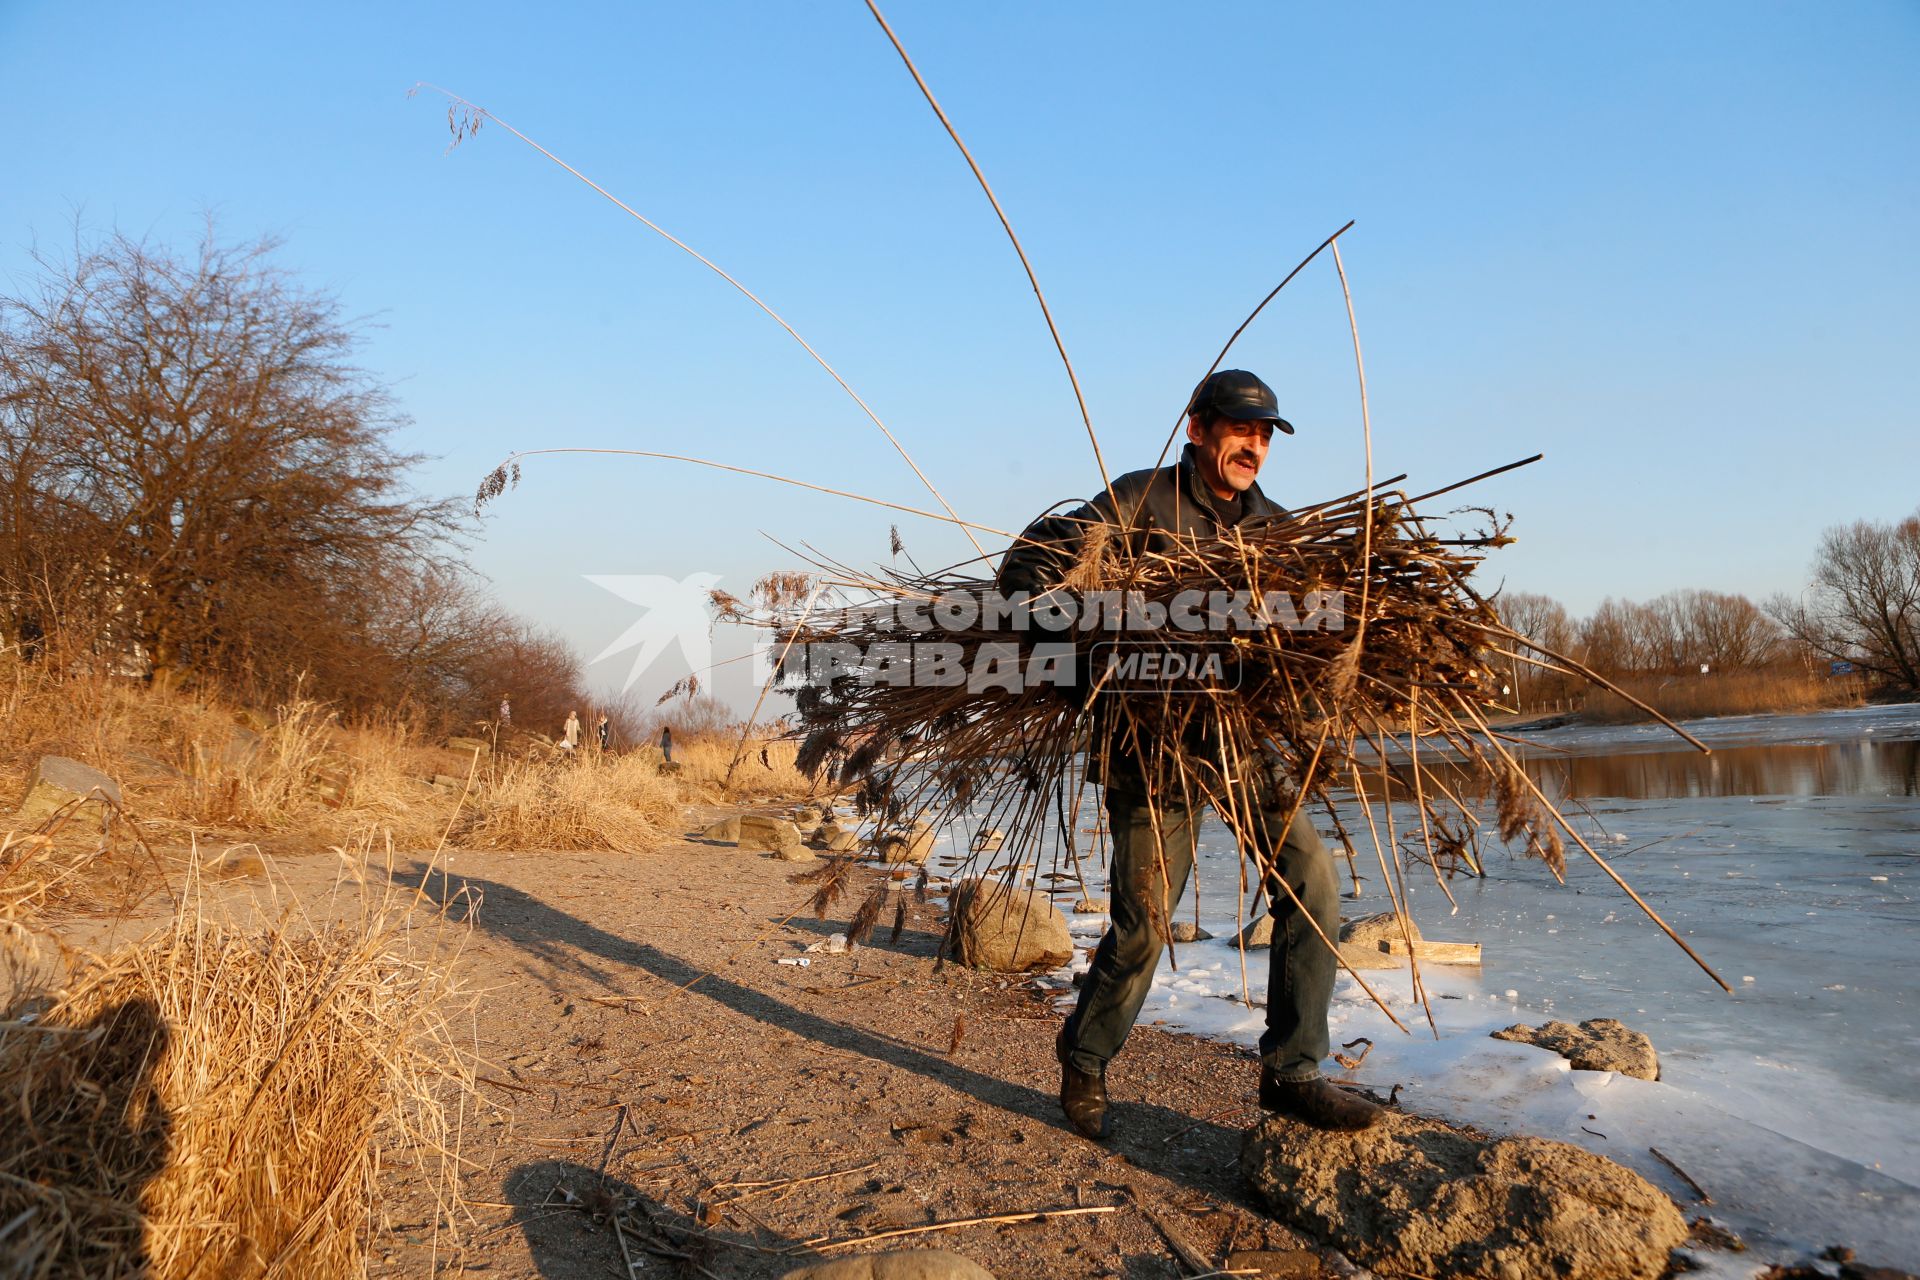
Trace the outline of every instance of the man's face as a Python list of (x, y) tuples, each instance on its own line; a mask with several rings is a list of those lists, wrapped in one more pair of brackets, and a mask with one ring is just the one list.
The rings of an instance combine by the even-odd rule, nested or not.
[(1202, 479), (1217, 497), (1229, 498), (1248, 489), (1254, 482), (1267, 454), (1274, 428), (1271, 420), (1242, 421), (1224, 417), (1216, 418), (1211, 426), (1202, 426), (1198, 417), (1190, 417), (1188, 423), (1189, 438), (1195, 447), (1196, 459)]

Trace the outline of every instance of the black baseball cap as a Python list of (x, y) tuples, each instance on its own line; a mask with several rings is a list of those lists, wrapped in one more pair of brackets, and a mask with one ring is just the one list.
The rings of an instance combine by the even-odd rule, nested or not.
[(1277, 397), (1271, 388), (1257, 376), (1245, 370), (1220, 370), (1207, 377), (1195, 390), (1188, 406), (1189, 415), (1212, 413), (1242, 421), (1267, 420), (1283, 433), (1294, 434), (1295, 428), (1277, 413)]

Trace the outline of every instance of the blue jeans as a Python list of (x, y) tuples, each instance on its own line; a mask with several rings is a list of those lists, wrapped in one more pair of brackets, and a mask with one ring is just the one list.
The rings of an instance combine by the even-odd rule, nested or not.
[[(1077, 1069), (1097, 1075), (1121, 1049), (1145, 999), (1163, 949), (1161, 920), (1170, 923), (1193, 867), (1197, 824), (1191, 808), (1156, 802), (1157, 816), (1142, 796), (1108, 788), (1105, 799), (1113, 848), (1110, 927), (1098, 946), (1064, 1033), (1069, 1059)], [(1263, 1066), (1287, 1081), (1317, 1078), (1330, 1048), (1327, 1014), (1339, 962), (1283, 888), (1267, 884), (1274, 925), (1267, 996), (1266, 1027), (1259, 1044)], [(1329, 939), (1338, 939), (1339, 889), (1331, 856), (1303, 810), (1282, 833), (1290, 801), (1258, 807), (1263, 860), (1286, 882)], [(1156, 849), (1154, 817), (1161, 833)]]

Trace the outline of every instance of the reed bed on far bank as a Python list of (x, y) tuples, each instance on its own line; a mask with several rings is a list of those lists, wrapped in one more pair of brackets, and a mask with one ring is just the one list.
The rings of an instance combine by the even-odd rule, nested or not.
[[(1863, 705), (1866, 699), (1865, 685), (1856, 678), (1809, 675), (1798, 669), (1766, 669), (1674, 677), (1617, 678), (1616, 683), (1627, 693), (1675, 719), (1764, 714), (1791, 714)], [(1632, 723), (1650, 719), (1645, 710), (1614, 692), (1598, 687), (1587, 690), (1581, 713), (1587, 719), (1601, 723)]]
[(452, 955), (461, 934), (393, 893), (370, 904), (357, 921), (307, 928), (290, 908), (277, 924), (247, 927), (211, 916), (191, 881), (186, 905), (164, 931), (104, 955), (81, 956), (65, 988), (53, 991), (31, 965), (13, 965), (0, 1032), (0, 1216), (9, 1276), (32, 1280), (297, 1276), (321, 1280), (364, 1275), (380, 1146), (397, 1133), (439, 1174), (434, 1183), (445, 1210), (455, 1203), (449, 1102), (470, 1096), (470, 1079), (445, 1021)]

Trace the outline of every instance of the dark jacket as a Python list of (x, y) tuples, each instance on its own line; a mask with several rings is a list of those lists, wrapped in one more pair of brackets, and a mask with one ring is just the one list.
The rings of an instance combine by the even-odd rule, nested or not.
[(1081, 551), (1087, 531), (1095, 523), (1124, 528), (1133, 553), (1169, 550), (1174, 542), (1169, 532), (1188, 538), (1219, 536), (1232, 526), (1246, 520), (1287, 515), (1254, 484), (1240, 496), (1238, 518), (1228, 519), (1196, 472), (1193, 446), (1188, 444), (1176, 465), (1127, 473), (1112, 482), (1111, 488), (1066, 514), (1044, 516), (1032, 523), (1004, 558), (997, 579), (998, 590), (1006, 594), (1022, 590), (1039, 593), (1059, 584)]
[[(995, 585), (1006, 596), (1022, 590), (1037, 595), (1059, 585), (1080, 556), (1090, 527), (1103, 524), (1118, 532), (1134, 554), (1170, 550), (1176, 535), (1188, 539), (1216, 537), (1249, 520), (1286, 516), (1287, 512), (1265, 496), (1256, 483), (1241, 494), (1236, 515), (1226, 515), (1197, 473), (1193, 446), (1187, 445), (1176, 465), (1131, 472), (1115, 479), (1107, 490), (1068, 513), (1044, 516), (1033, 522), (1003, 559)], [(1088, 779), (1137, 795), (1148, 791), (1147, 770), (1132, 752), (1123, 749), (1114, 730), (1107, 728), (1108, 716), (1095, 708), (1096, 741), (1090, 753)], [(1184, 745), (1192, 752), (1209, 755), (1207, 743), (1197, 735)], [(1088, 683), (1083, 663), (1081, 686)]]

